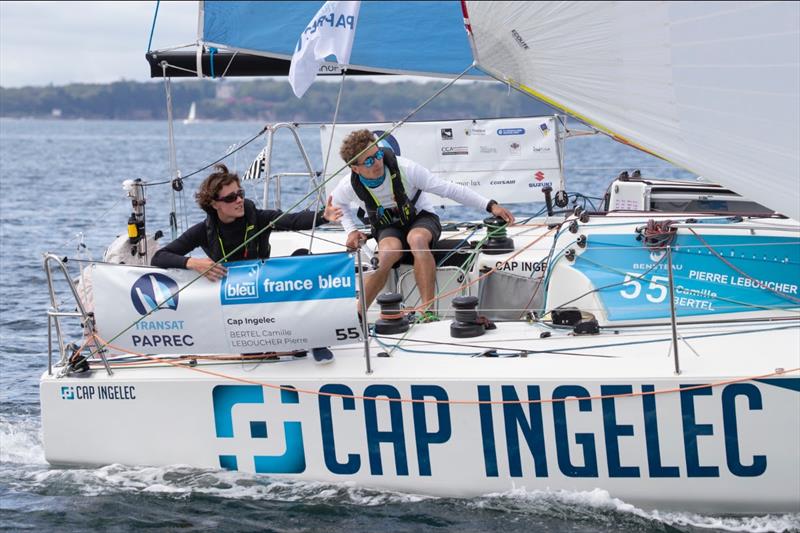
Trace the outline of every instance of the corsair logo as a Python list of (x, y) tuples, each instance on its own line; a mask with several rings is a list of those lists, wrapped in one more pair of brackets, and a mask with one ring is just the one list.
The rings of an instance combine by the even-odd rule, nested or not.
[(157, 309), (166, 309), (177, 310), (178, 302), (178, 286), (176, 282), (168, 276), (158, 273), (151, 273), (140, 277), (132, 286), (130, 296), (134, 307), (139, 314), (145, 315)]

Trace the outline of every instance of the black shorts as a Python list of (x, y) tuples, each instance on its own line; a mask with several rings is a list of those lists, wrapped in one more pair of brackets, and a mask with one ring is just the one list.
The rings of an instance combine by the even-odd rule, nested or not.
[(376, 239), (379, 243), (383, 239), (389, 237), (393, 237), (397, 238), (401, 241), (403, 249), (409, 249), (410, 248), (406, 240), (406, 236), (411, 229), (418, 228), (424, 228), (428, 230), (433, 237), (431, 244), (432, 249), (441, 235), (442, 228), (438, 216), (432, 213), (425, 211), (420, 211), (411, 224), (404, 226), (392, 226), (379, 230)]

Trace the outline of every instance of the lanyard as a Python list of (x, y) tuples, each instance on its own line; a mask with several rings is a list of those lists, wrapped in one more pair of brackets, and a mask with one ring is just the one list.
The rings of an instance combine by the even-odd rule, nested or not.
[[(218, 230), (218, 239), (223, 255), (223, 262), (227, 262), (227, 254), (225, 250), (224, 245)], [(246, 227), (245, 233), (244, 235), (243, 244), (247, 242), (248, 232), (256, 226), (250, 225)], [(245, 245), (243, 256), (244, 260), (248, 258), (248, 247)]]

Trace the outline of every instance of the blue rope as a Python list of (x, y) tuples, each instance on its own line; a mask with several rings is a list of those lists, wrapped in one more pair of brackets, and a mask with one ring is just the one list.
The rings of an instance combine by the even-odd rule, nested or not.
[(214, 47), (210, 47), (209, 49), (210, 55), (210, 75), (212, 79), (215, 79), (214, 64), (214, 54), (218, 52), (218, 49)]
[(156, 6), (154, 14), (150, 37), (149, 39), (147, 51), (149, 53), (151, 50), (152, 40), (154, 35), (154, 31), (157, 18), (158, 11), (160, 3), (160, 0), (157, 0)]

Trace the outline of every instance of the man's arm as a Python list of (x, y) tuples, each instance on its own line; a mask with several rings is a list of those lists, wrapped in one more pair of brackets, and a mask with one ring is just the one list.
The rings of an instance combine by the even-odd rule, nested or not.
[(352, 212), (352, 203), (362, 204), (353, 190), (348, 178), (343, 178), (332, 192), (331, 197), (333, 206), (341, 210), (341, 217), (340, 221), (346, 234), (348, 234), (357, 229), (357, 223)]
[(270, 210), (263, 210), (260, 215), (264, 217), (264, 226), (275, 219), (274, 227), (278, 230), (305, 230), (312, 229), (312, 227), (339, 220), (342, 216), (341, 209), (332, 205), (332, 197), (329, 197), (327, 202), (324, 208), (318, 211), (313, 211), (307, 210), (294, 213), (282, 213), (282, 211)]
[(162, 268), (188, 268), (187, 263), (189, 259), (188, 254), (195, 249), (202, 246), (205, 240), (205, 227), (204, 223), (198, 223), (190, 228), (170, 243), (156, 251), (151, 260), (151, 265)]
[(205, 244), (206, 234), (205, 223), (200, 223), (190, 228), (176, 239), (157, 251), (151, 259), (151, 265), (162, 268), (173, 268), (190, 269), (195, 271), (212, 281), (218, 281), (227, 273), (224, 266), (216, 264), (214, 260), (207, 258), (189, 257), (185, 255)]
[(355, 203), (363, 206), (363, 203), (359, 200), (348, 179), (344, 178), (339, 183), (332, 193), (331, 198), (333, 206), (340, 209), (341, 213), (340, 223), (342, 224), (346, 237), (346, 245), (349, 251), (357, 248), (362, 241), (366, 240), (366, 235), (357, 229), (357, 224), (352, 214), (352, 210), (351, 206)]
[(509, 225), (514, 223), (514, 218), (510, 211), (500, 205), (495, 201), (489, 199), (467, 187), (443, 180), (435, 176), (426, 168), (410, 160), (405, 160), (408, 180), (413, 187), (450, 199), (463, 205), (486, 211), (505, 220)]

